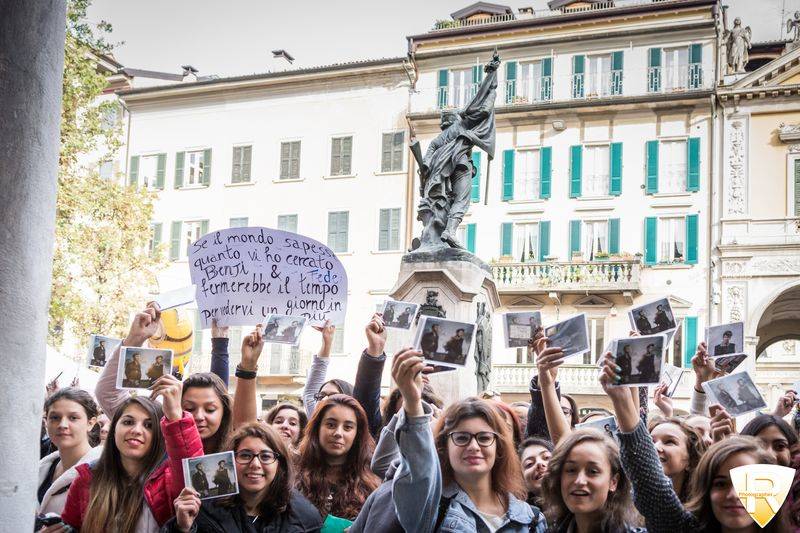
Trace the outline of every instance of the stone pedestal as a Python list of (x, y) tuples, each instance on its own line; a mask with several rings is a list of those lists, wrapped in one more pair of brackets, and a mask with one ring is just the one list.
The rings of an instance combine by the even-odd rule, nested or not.
[[(476, 355), (480, 349), (491, 358), (491, 314), (500, 304), (499, 296), (489, 267), (469, 252), (449, 248), (433, 252), (410, 252), (403, 257), (397, 283), (390, 293), (391, 299), (425, 304), (429, 291), (436, 291), (438, 303), (446, 314), (446, 319), (473, 323), (479, 322), (483, 344), (479, 349), (477, 338), (467, 359), (467, 368), (433, 374), (431, 378), (431, 385), (446, 403), (478, 394), (478, 381), (476, 375)], [(484, 313), (484, 318), (479, 318), (479, 309)]]

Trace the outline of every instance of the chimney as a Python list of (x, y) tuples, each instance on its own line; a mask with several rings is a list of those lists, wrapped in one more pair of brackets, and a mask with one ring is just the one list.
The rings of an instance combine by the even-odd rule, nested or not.
[(182, 68), (182, 75), (183, 77), (182, 82), (193, 82), (197, 81), (197, 74), (199, 71), (191, 65), (184, 65), (180, 68)]

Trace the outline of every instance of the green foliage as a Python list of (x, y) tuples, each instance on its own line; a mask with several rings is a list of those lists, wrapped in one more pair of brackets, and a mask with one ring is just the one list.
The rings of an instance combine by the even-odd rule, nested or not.
[(99, 178), (96, 162), (113, 158), (121, 144), (121, 124), (115, 118), (118, 106), (114, 100), (98, 101), (107, 85), (106, 75), (98, 70), (97, 55), (111, 52), (112, 46), (106, 40), (112, 29), (105, 21), (93, 26), (86, 21), (86, 12), (91, 0), (68, 0), (61, 126), (61, 143), (56, 222), (56, 240), (53, 269), (53, 282), (50, 307), (49, 342), (60, 347), (67, 328), (80, 340), (93, 333), (123, 336), (130, 311), (141, 306), (155, 281), (155, 273), (163, 264), (160, 258), (151, 258), (146, 248), (151, 236), (150, 224), (154, 195), (146, 190), (124, 185), (124, 180)]

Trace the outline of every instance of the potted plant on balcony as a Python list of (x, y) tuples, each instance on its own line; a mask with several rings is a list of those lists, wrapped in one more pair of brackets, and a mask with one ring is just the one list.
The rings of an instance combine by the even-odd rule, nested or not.
[(606, 252), (599, 252), (595, 254), (594, 255), (594, 260), (597, 261), (602, 261), (604, 262), (609, 260), (609, 254)]
[(583, 255), (582, 251), (573, 251), (571, 257), (571, 261), (577, 263), (583, 263), (584, 261)]

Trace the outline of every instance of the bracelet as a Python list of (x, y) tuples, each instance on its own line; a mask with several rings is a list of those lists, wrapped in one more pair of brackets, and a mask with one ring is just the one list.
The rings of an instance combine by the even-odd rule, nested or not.
[(257, 376), (257, 368), (253, 371), (242, 369), (240, 364), (236, 366), (235, 377), (243, 379), (255, 379)]

